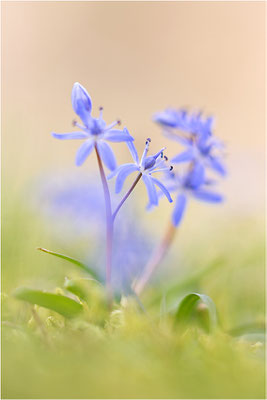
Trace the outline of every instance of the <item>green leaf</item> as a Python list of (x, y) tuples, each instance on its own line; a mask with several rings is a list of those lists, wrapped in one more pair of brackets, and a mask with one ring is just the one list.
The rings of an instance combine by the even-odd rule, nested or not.
[(67, 290), (77, 296), (81, 299), (86, 301), (88, 296), (87, 296), (86, 292), (78, 280), (65, 278), (64, 287)]
[(182, 326), (186, 325), (194, 318), (201, 327), (208, 332), (212, 331), (218, 326), (218, 322), (217, 313), (216, 307), (213, 301), (209, 296), (202, 294), (194, 293), (190, 293), (183, 298), (179, 304), (177, 310), (175, 314), (175, 324)]
[(68, 297), (52, 293), (44, 292), (39, 290), (35, 290), (22, 287), (17, 289), (14, 293), (14, 295), (17, 299), (25, 301), (32, 304), (36, 304), (42, 307), (55, 311), (60, 314), (67, 318), (72, 318), (77, 316), (83, 309), (81, 304)]
[(101, 279), (95, 271), (91, 268), (86, 265), (80, 261), (66, 255), (61, 254), (53, 251), (48, 250), (44, 248), (37, 248), (37, 250), (41, 250), (41, 251), (60, 258), (66, 260), (82, 269), (91, 275), (92, 277), (100, 282), (101, 282)]

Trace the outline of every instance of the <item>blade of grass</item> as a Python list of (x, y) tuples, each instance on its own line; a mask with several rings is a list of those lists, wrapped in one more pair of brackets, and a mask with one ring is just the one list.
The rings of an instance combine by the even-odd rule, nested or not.
[(67, 290), (71, 293), (75, 295), (79, 298), (85, 301), (86, 301), (88, 296), (87, 296), (86, 292), (82, 286), (77, 280), (65, 278), (64, 287)]
[(74, 300), (68, 297), (52, 293), (45, 292), (38, 290), (29, 289), (24, 287), (22, 287), (15, 290), (14, 295), (17, 299), (25, 301), (31, 304), (35, 304), (48, 309), (55, 311), (60, 314), (67, 318), (72, 318), (78, 315), (83, 309), (82, 305)]
[(81, 269), (82, 269), (89, 274), (95, 279), (100, 282), (101, 282), (101, 278), (98, 275), (93, 269), (89, 267), (85, 264), (80, 261), (66, 255), (59, 253), (43, 248), (40, 247), (36, 249), (39, 250), (45, 253), (58, 257), (67, 261), (77, 266)]

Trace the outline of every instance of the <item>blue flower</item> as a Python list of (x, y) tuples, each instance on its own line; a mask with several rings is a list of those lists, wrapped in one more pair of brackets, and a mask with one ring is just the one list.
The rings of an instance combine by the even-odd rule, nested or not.
[(116, 121), (107, 126), (102, 117), (103, 110), (101, 107), (99, 118), (94, 118), (91, 116), (92, 106), (91, 98), (84, 87), (80, 84), (76, 82), (73, 87), (72, 92), (72, 105), (75, 112), (80, 118), (83, 124), (74, 123), (80, 130), (75, 132), (60, 134), (52, 133), (53, 137), (61, 140), (72, 139), (84, 139), (85, 141), (78, 150), (76, 157), (76, 165), (78, 166), (82, 165), (93, 149), (96, 145), (104, 164), (112, 171), (116, 169), (116, 162), (115, 157), (111, 148), (105, 141), (116, 142), (126, 142), (135, 140), (124, 130), (112, 129), (121, 122)]
[[(181, 109), (176, 110), (174, 109), (166, 109), (165, 111), (156, 113), (154, 116), (153, 120), (159, 124), (168, 131), (169, 128), (173, 128), (192, 135), (204, 134), (208, 136), (212, 134), (212, 126), (214, 121), (213, 117), (203, 118), (201, 112), (189, 114), (187, 110)], [(185, 140), (188, 138), (185, 136)], [(182, 139), (184, 137), (181, 135)]]
[(192, 161), (200, 163), (205, 167), (211, 168), (218, 173), (223, 176), (226, 174), (226, 170), (221, 160), (220, 152), (223, 147), (221, 143), (213, 136), (212, 131), (213, 117), (203, 118), (201, 113), (194, 113), (190, 115), (186, 110), (177, 110), (169, 109), (157, 114), (154, 117), (155, 122), (159, 123), (163, 128), (163, 134), (169, 138), (183, 144), (187, 147), (186, 150), (174, 157), (171, 161), (173, 163), (178, 163)]
[(176, 156), (172, 158), (171, 163), (192, 162), (196, 162), (200, 164), (204, 167), (207, 167), (212, 169), (216, 172), (223, 176), (227, 175), (226, 174), (226, 170), (224, 165), (221, 159), (222, 158), (219, 152), (222, 147), (222, 145), (211, 136), (207, 137), (203, 135), (198, 136), (194, 137), (188, 142), (187, 149)]
[[(110, 174), (109, 179), (117, 175), (115, 187), (116, 194), (122, 190), (125, 179), (133, 172), (137, 171), (142, 174), (142, 178), (147, 190), (149, 201), (148, 207), (154, 206), (158, 205), (158, 195), (155, 185), (160, 189), (170, 202), (172, 202), (171, 196), (166, 188), (159, 180), (151, 175), (157, 172), (166, 171), (172, 169), (172, 167), (166, 166), (167, 156), (163, 157), (163, 152), (166, 148), (162, 148), (159, 152), (151, 156), (147, 156), (151, 139), (148, 138), (146, 141), (145, 148), (142, 156), (140, 161), (133, 142), (127, 142), (128, 147), (132, 156), (134, 163), (125, 164), (117, 168), (114, 172)], [(125, 127), (125, 134), (129, 134)]]
[[(76, 239), (86, 232), (90, 232), (89, 226), (94, 237), (100, 232), (104, 231), (105, 227), (105, 217), (104, 208), (105, 206), (101, 184), (94, 174), (90, 176), (82, 175), (74, 170), (71, 171), (65, 171), (64, 174), (55, 175), (55, 173), (44, 176), (38, 176), (36, 184), (38, 188), (37, 193), (35, 197), (33, 206), (51, 220), (52, 220), (58, 231), (61, 240), (63, 240), (68, 236), (72, 237), (73, 233)], [(70, 229), (66, 229), (66, 226), (70, 226)]]
[(203, 166), (200, 164), (194, 164), (189, 170), (189, 171), (181, 176), (177, 173), (172, 172), (168, 174), (168, 182), (166, 185), (170, 192), (178, 192), (172, 216), (172, 222), (174, 226), (178, 226), (180, 223), (184, 215), (189, 198), (192, 197), (198, 200), (211, 203), (219, 203), (223, 201), (223, 196), (219, 194), (206, 189), (215, 182), (205, 178), (205, 172)]

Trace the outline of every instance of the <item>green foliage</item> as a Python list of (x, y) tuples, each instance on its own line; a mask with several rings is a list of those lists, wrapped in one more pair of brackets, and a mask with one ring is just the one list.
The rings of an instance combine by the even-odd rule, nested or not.
[(160, 322), (158, 318), (153, 319), (141, 312), (135, 302), (132, 300), (107, 314), (104, 326), (92, 322), (97, 309), (91, 314), (83, 313), (78, 317), (63, 324), (58, 316), (49, 316), (49, 310), (44, 315), (39, 308), (37, 312), (44, 323), (46, 338), (38, 325), (28, 323), (28, 316), (18, 324), (3, 324), (3, 357), (4, 363), (2, 393), (2, 398), (112, 398), (116, 399), (131, 398), (202, 398), (206, 399), (225, 398), (264, 398), (264, 350), (263, 343), (257, 339), (249, 342), (245, 338), (237, 339), (218, 331), (208, 335), (189, 326), (185, 332), (177, 331), (173, 325), (174, 315)]
[(40, 250), (45, 253), (58, 257), (67, 261), (71, 263), (80, 268), (86, 272), (90, 275), (95, 279), (101, 282), (101, 279), (95, 271), (91, 268), (80, 261), (66, 255), (61, 254), (53, 251), (42, 248), (37, 248), (37, 250)]
[(64, 288), (69, 292), (75, 295), (80, 299), (86, 301), (88, 300), (88, 295), (89, 295), (88, 291), (88, 287), (86, 287), (85, 283), (87, 283), (87, 279), (79, 278), (81, 279), (70, 279), (66, 277), (65, 280), (64, 284)]
[[(98, 283), (86, 269), (57, 255), (48, 260), (33, 250), (41, 243), (47, 243), (51, 247), (56, 244), (49, 242), (51, 228), (46, 233), (41, 222), (29, 215), (17, 205), (8, 212), (9, 223), (4, 223), (2, 264), (2, 398), (26, 399), (59, 398), (112, 398), (117, 399), (130, 398), (253, 399), (265, 398), (264, 305), (264, 243), (254, 221), (244, 221), (240, 226), (235, 219), (232, 225), (227, 224), (227, 232), (221, 227), (221, 237), (213, 238), (213, 250), (207, 256), (206, 238), (195, 240), (192, 252), (192, 236), (187, 243), (174, 244), (173, 253), (159, 269), (159, 276), (143, 294), (140, 305), (135, 297), (118, 299), (111, 312), (107, 307), (104, 286)], [(88, 254), (88, 240), (84, 240), (84, 248), (76, 242), (69, 250), (84, 260)], [(19, 286), (37, 288), (47, 288), (50, 293), (28, 288), (18, 291), (19, 300), (12, 295), (15, 288)], [(212, 301), (216, 306), (220, 320), (219, 325)], [(186, 254), (184, 259), (178, 259), (182, 253)], [(29, 302), (40, 306), (29, 307)], [(209, 294), (208, 298), (197, 293)], [(32, 307), (37, 318), (32, 315)], [(172, 273), (165, 271), (169, 267)]]
[(25, 301), (29, 303), (38, 305), (45, 308), (55, 311), (60, 314), (67, 318), (72, 318), (77, 316), (83, 309), (81, 304), (68, 297), (59, 294), (49, 293), (38, 290), (34, 290), (22, 287), (15, 290), (14, 296), (18, 299)]
[(203, 327), (205, 331), (210, 332), (214, 330), (218, 325), (217, 316), (217, 312), (216, 307), (213, 301), (209, 296), (202, 294), (194, 293), (190, 293), (183, 298), (179, 304), (177, 310), (175, 314), (175, 324), (179, 326), (187, 326), (190, 320), (194, 317), (197, 319), (198, 323)]

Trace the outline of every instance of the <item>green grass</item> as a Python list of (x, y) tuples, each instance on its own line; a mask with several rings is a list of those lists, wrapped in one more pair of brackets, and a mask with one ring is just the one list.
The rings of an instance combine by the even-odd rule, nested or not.
[[(59, 258), (36, 251), (36, 247), (43, 246), (55, 250), (60, 250), (50, 239), (52, 228), (44, 224), (22, 206), (11, 204), (5, 212), (3, 219), (2, 286), (2, 398), (192, 398), (200, 399), (229, 398), (265, 398), (264, 357), (264, 242), (260, 227), (251, 220), (232, 221), (232, 226), (222, 229), (213, 243), (217, 250), (207, 257), (205, 238), (192, 239), (192, 243), (183, 249), (182, 266), (177, 277), (175, 272), (176, 255), (175, 248), (162, 268), (168, 264), (170, 268), (165, 280), (162, 270), (153, 284), (141, 297), (146, 311), (142, 312), (134, 299), (115, 304), (112, 314), (108, 310), (102, 286), (90, 279), (84, 279), (87, 272)], [(57, 295), (68, 296), (77, 301), (81, 300), (83, 311), (72, 318), (66, 318), (54, 311), (14, 298), (15, 289), (21, 286), (48, 291)], [(210, 301), (205, 297), (199, 301), (193, 296), (182, 312), (176, 309), (184, 295), (195, 292), (209, 296), (217, 307), (218, 319), (212, 321), (216, 326), (208, 333)], [(68, 254), (78, 258), (80, 249), (73, 243)]]

